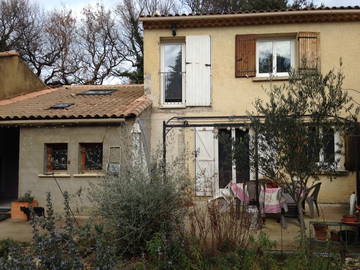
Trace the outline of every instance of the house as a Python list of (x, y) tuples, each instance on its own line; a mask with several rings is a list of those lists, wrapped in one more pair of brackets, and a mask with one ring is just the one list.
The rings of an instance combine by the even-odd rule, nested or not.
[(47, 88), (47, 87), (29, 68), (22, 60), (20, 56), (17, 52), (13, 51), (6, 52), (0, 52), (0, 99), (10, 98), (19, 95), (34, 91), (41, 90)]
[(71, 194), (78, 194), (82, 192), (81, 198), (77, 198), (77, 203), (81, 206), (88, 206), (88, 199), (86, 193), (89, 183), (94, 183), (106, 173), (115, 174), (119, 171), (120, 167), (129, 157), (129, 150), (141, 157), (147, 157), (150, 134), (150, 129), (147, 124), (150, 114), (151, 101), (143, 95), (143, 85), (121, 85), (103, 86), (66, 86), (58, 88), (42, 90), (0, 101), (0, 162), (1, 166), (0, 193), (1, 200), (14, 200), (29, 190), (42, 206), (46, 205), (46, 193), (51, 192), (55, 209), (63, 209), (63, 199), (61, 191), (67, 191)]
[[(185, 157), (182, 164), (193, 179), (197, 198), (208, 198), (217, 193), (229, 183), (255, 179), (254, 173), (250, 170), (247, 150), (243, 152), (244, 165), (234, 164), (226, 157), (227, 153), (217, 135), (222, 134), (236, 140), (242, 139), (245, 143), (254, 134), (246, 124), (246, 113), (252, 110), (255, 98), (266, 98), (264, 88), (268, 88), (271, 84), (286, 83), (289, 69), (293, 68), (300, 69), (305, 68), (303, 58), (307, 58), (307, 67), (318, 67), (325, 72), (339, 65), (339, 58), (343, 60), (345, 77), (344, 89), (360, 89), (360, 63), (358, 54), (360, 41), (360, 7), (321, 8), (241, 12), (225, 14), (186, 14), (145, 16), (141, 18), (144, 29), (144, 85), (146, 95), (153, 101), (151, 119), (151, 146), (154, 150), (161, 144), (164, 149), (164, 157), (168, 160), (178, 157)], [(342, 154), (336, 154), (340, 161), (337, 168), (338, 176), (331, 182), (324, 176), (319, 201), (323, 203), (344, 203), (357, 188), (355, 173), (344, 170), (345, 154), (343, 149), (339, 149), (339, 142), (343, 142), (343, 137), (333, 129), (333, 146), (319, 154), (321, 159), (340, 150)], [(360, 92), (348, 90), (356, 102), (360, 103)], [(208, 186), (203, 177), (198, 174), (205, 170), (208, 177), (213, 179)]]

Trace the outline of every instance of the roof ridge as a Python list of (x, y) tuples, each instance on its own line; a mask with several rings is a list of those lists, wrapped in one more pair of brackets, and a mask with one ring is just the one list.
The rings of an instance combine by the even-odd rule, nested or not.
[(0, 52), (0, 57), (16, 56), (18, 56), (19, 58), (20, 54), (14, 50), (12, 50), (8, 51)]

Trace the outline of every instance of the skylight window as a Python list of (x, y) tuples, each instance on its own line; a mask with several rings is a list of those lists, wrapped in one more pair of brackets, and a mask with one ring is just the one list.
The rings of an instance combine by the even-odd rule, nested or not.
[(89, 90), (88, 90), (84, 92), (79, 93), (78, 95), (110, 95), (117, 89), (91, 89)]
[(61, 104), (56, 104), (50, 107), (49, 109), (64, 109), (69, 107), (75, 104), (71, 103), (59, 103)]

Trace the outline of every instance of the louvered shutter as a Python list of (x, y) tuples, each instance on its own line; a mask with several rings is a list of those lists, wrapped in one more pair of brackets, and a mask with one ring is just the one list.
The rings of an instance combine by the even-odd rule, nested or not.
[(236, 57), (235, 58), (235, 77), (256, 77), (256, 35), (236, 35), (235, 53)]
[(350, 136), (346, 136), (345, 145), (346, 149), (345, 150), (345, 166), (346, 170), (353, 171), (360, 170), (360, 135), (354, 135)]
[(195, 132), (196, 158), (196, 179), (195, 190), (197, 196), (211, 196), (214, 184), (215, 179), (217, 179), (216, 160), (217, 139), (214, 133), (214, 128), (210, 127), (205, 128), (196, 128)]
[(299, 32), (297, 38), (298, 36), (298, 53), (299, 69), (300, 71), (305, 70), (309, 70), (320, 69), (320, 34), (315, 32)]
[(186, 39), (186, 106), (209, 106), (211, 103), (211, 59), (210, 36), (187, 36)]

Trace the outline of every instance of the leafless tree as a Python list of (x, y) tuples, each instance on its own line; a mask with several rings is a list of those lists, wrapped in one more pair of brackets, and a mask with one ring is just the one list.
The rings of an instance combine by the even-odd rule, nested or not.
[(32, 27), (32, 11), (34, 10), (35, 6), (31, 4), (28, 0), (0, 0), (0, 51), (13, 50), (17, 48), (17, 44), (20, 38), (22, 33), (25, 33), (28, 29)]
[(78, 81), (84, 84), (102, 84), (105, 79), (111, 74), (113, 69), (120, 65), (124, 59), (124, 49), (119, 30), (114, 17), (111, 11), (106, 9), (102, 4), (97, 4), (95, 9), (89, 6), (89, 7), (83, 9), (83, 17), (82, 22), (78, 32), (79, 34), (78, 47), (80, 48), (81, 54), (80, 68), (76, 75)]
[(53, 11), (45, 15), (44, 12), (31, 10), (33, 19), (31, 28), (27, 29), (27, 32), (23, 34), (17, 47), (23, 58), (34, 71), (36, 75), (42, 77), (45, 83), (50, 84), (69, 84), (75, 81), (73, 75), (78, 69), (76, 66), (76, 61), (72, 58), (77, 56), (72, 50), (74, 46), (76, 27), (76, 21), (71, 11), (63, 9), (59, 11)]
[(143, 29), (139, 19), (140, 15), (154, 15), (155, 13), (168, 14), (172, 12), (176, 12), (177, 8), (175, 1), (165, 0), (122, 0), (117, 8), (117, 13), (121, 19), (120, 23), (122, 31), (122, 38), (121, 40), (126, 52), (125, 59), (130, 65), (114, 70), (113, 75), (118, 76), (126, 77), (133, 83), (143, 83)]

